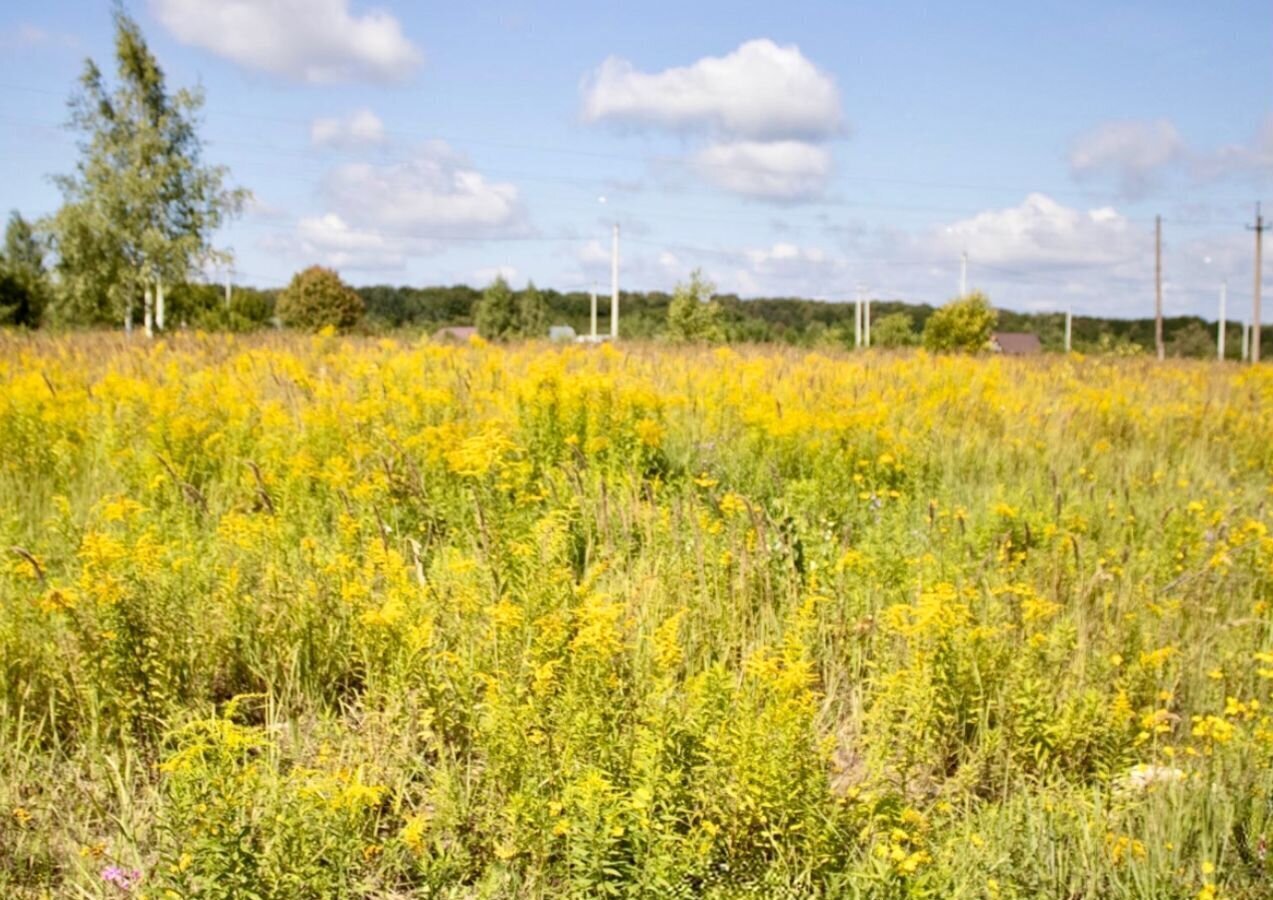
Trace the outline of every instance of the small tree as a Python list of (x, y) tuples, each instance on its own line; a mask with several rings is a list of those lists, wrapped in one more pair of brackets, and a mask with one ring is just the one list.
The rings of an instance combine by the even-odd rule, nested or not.
[(1193, 320), (1177, 331), (1173, 335), (1166, 348), (1168, 354), (1173, 357), (1209, 358), (1216, 355), (1216, 341), (1210, 330), (1201, 323)]
[(914, 321), (911, 314), (903, 312), (895, 312), (882, 317), (871, 324), (871, 337), (872, 345), (887, 349), (914, 346), (917, 342), (917, 336), (914, 330)]
[(997, 312), (992, 308), (986, 295), (980, 292), (973, 292), (965, 296), (954, 299), (933, 313), (926, 322), (923, 334), (923, 346), (931, 352), (961, 352), (974, 353), (986, 349), (998, 317)]
[(339, 277), (334, 270), (315, 265), (297, 273), (278, 297), (276, 312), (282, 322), (289, 327), (316, 331), (328, 325), (344, 331), (357, 324), (364, 312), (364, 305), (360, 296)]
[(722, 340), (724, 335), (721, 319), (721, 309), (718, 303), (712, 299), (716, 287), (703, 277), (701, 270), (695, 269), (691, 274), (689, 283), (677, 283), (668, 308), (667, 333), (670, 339), (681, 342), (713, 342)]
[(87, 60), (78, 92), (71, 100), (71, 126), (83, 136), (75, 174), (55, 178), (65, 197), (61, 209), (44, 224), (52, 238), (59, 273), (58, 314), (63, 320), (88, 321), (117, 318), (130, 328), (136, 303), (140, 298), (147, 332), (164, 327), (164, 287), (183, 280), (207, 262), (228, 260), (228, 254), (211, 248), (211, 236), (228, 218), (238, 214), (249, 194), (224, 187), (226, 168), (204, 164), (197, 117), (204, 98), (198, 90), (169, 91), (163, 73), (135, 21), (118, 5), (114, 13), (118, 85), (109, 89), (97, 64)]
[(498, 276), (485, 290), (477, 305), (475, 316), (475, 323), (480, 335), (487, 340), (503, 340), (517, 335), (519, 328), (519, 311), (512, 291), (503, 276)]
[(44, 264), (45, 250), (30, 224), (15, 210), (11, 214), (5, 233), (3, 253), (0, 257), (0, 325), (6, 324), (34, 328), (40, 324), (47, 301), (49, 286)]
[(519, 298), (519, 324), (518, 331), (523, 337), (534, 338), (543, 338), (547, 332), (548, 324), (548, 311), (546, 301), (531, 280)]

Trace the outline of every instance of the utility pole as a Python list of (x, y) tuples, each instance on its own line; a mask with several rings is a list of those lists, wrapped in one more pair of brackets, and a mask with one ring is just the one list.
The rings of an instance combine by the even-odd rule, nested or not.
[(968, 295), (967, 283), (967, 269), (968, 255), (966, 250), (962, 252), (961, 259), (960, 294), (961, 298)]
[(617, 341), (619, 334), (619, 238), (620, 230), (619, 225), (616, 221), (613, 227), (611, 279), (611, 341)]
[(1156, 215), (1155, 220), (1155, 279), (1156, 301), (1155, 333), (1157, 357), (1160, 362), (1165, 358), (1165, 350), (1163, 336), (1162, 289), (1161, 276), (1161, 215)]
[(1067, 306), (1065, 321), (1065, 351), (1067, 355), (1071, 352), (1072, 324), (1072, 305)]
[(871, 345), (871, 300), (868, 293), (865, 297), (864, 302), (864, 310), (863, 314), (864, 320), (864, 344), (868, 349)]
[(862, 311), (863, 295), (863, 287), (859, 284), (856, 289), (855, 306), (855, 327), (854, 331), (855, 343), (855, 348), (861, 348), (863, 341), (862, 327), (863, 319)]
[(597, 327), (598, 309), (596, 285), (594, 281), (590, 295), (591, 300), (590, 315), (590, 337), (595, 342), (597, 338)]
[(1226, 314), (1227, 288), (1227, 279), (1222, 281), (1219, 304), (1219, 318), (1218, 325), (1217, 346), (1218, 360), (1222, 362), (1225, 358)]
[(1251, 351), (1250, 355), (1252, 363), (1259, 363), (1261, 355), (1261, 333), (1262, 327), (1261, 304), (1262, 270), (1262, 235), (1265, 228), (1262, 218), (1260, 205), (1257, 201), (1256, 212), (1256, 222), (1254, 226), (1246, 226), (1255, 232), (1255, 260), (1253, 306), (1251, 340)]

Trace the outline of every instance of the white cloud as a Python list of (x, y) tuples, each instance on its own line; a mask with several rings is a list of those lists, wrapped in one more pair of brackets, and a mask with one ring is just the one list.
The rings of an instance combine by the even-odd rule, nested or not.
[(423, 239), (451, 237), (488, 237), (525, 231), (525, 211), (515, 184), (489, 181), (441, 141), (424, 144), (410, 159), (387, 164), (353, 163), (336, 167), (324, 180), (324, 192), (333, 209), (355, 225)]
[(1125, 217), (1112, 208), (1106, 207), (1084, 211), (1064, 206), (1045, 194), (1031, 192), (1019, 206), (986, 211), (944, 227), (926, 244), (935, 245), (942, 256), (955, 257), (965, 250), (973, 260), (998, 265), (1072, 266), (1078, 264), (1110, 264), (1125, 260), (1143, 241), (1143, 236), (1136, 232)]
[(326, 84), (355, 81), (390, 82), (403, 80), (422, 63), (422, 52), (404, 36), (398, 19), (384, 11), (371, 11), (361, 15), (351, 14), (348, 0), (150, 0), (151, 8), (162, 24), (181, 42), (203, 48), (243, 66), (312, 84)]
[(780, 200), (810, 199), (825, 190), (832, 168), (830, 153), (826, 148), (801, 141), (785, 140), (768, 142), (746, 141), (714, 143), (694, 156), (693, 165), (706, 179), (720, 187), (743, 196)]
[(577, 261), (585, 268), (598, 270), (602, 267), (609, 267), (611, 260), (611, 251), (601, 245), (600, 241), (595, 239), (586, 242), (577, 251), (575, 255)]
[(1249, 144), (1225, 146), (1220, 149), (1208, 159), (1201, 160), (1197, 167), (1200, 176), (1206, 178), (1217, 178), (1232, 175), (1250, 175), (1260, 178), (1267, 178), (1273, 174), (1273, 115), (1269, 115)]
[(336, 167), (324, 178), (323, 193), (328, 206), (323, 214), (300, 219), (293, 234), (266, 239), (263, 247), (308, 261), (316, 260), (341, 269), (384, 270), (401, 269), (412, 257), (438, 254), (463, 242), (529, 234), (525, 211), (515, 185), (490, 182), (443, 142), (431, 142), (421, 147), (408, 159), (386, 164), (349, 164)]
[(583, 118), (590, 122), (604, 121), (688, 131), (704, 131), (757, 139), (788, 137), (829, 137), (843, 128), (838, 89), (833, 80), (810, 62), (795, 45), (780, 46), (766, 39), (748, 41), (724, 57), (706, 57), (686, 67), (670, 68), (654, 74), (637, 71), (630, 62), (614, 57), (607, 58), (584, 82)]
[(1116, 180), (1124, 196), (1134, 199), (1143, 197), (1167, 177), (1173, 175), (1203, 184), (1227, 179), (1248, 180), (1267, 179), (1273, 172), (1273, 116), (1269, 116), (1248, 142), (1228, 145), (1213, 149), (1190, 146), (1170, 120), (1106, 122), (1084, 133), (1073, 144), (1069, 157), (1071, 172), (1079, 178), (1108, 176)]
[(312, 143), (317, 146), (329, 146), (347, 148), (362, 146), (384, 144), (386, 137), (383, 122), (372, 110), (364, 108), (355, 112), (346, 118), (317, 118), (311, 124), (310, 133)]
[(1181, 161), (1188, 154), (1184, 141), (1174, 124), (1164, 118), (1151, 121), (1128, 120), (1104, 123), (1079, 136), (1072, 146), (1069, 156), (1070, 169), (1076, 176), (1111, 175), (1117, 178), (1124, 193), (1132, 197), (1142, 196), (1165, 169)]
[(319, 217), (302, 218), (298, 224), (295, 240), (285, 247), (300, 255), (339, 269), (366, 269), (377, 270), (402, 268), (406, 262), (407, 249), (403, 242), (381, 234), (352, 228), (337, 214), (329, 213)]

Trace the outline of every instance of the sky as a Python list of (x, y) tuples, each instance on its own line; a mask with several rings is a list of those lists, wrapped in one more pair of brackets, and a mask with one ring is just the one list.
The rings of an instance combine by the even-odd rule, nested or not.
[[(487, 284), (496, 274), (561, 290), (609, 289), (612, 227), (619, 224), (621, 287), (669, 290), (697, 267), (724, 293), (845, 300), (859, 295), (939, 304), (958, 293), (965, 254), (968, 284), (1005, 309), (1135, 317), (1154, 313), (1154, 216), (1162, 215), (1165, 312), (1216, 317), (1222, 282), (1228, 281), (1228, 318), (1248, 317), (1253, 292), (1255, 203), (1273, 199), (1273, 5), (1266, 2), (962, 2), (592, 2), (366, 3), (355, 0), (133, 0), (126, 8), (137, 19), (172, 88), (202, 86), (204, 157), (254, 194), (246, 210), (214, 239), (235, 254), (233, 270), (208, 276), (258, 286), (280, 286), (309, 263), (329, 264), (353, 284)], [(49, 176), (74, 171), (77, 136), (66, 129), (66, 102), (88, 57), (113, 76), (111, 3), (47, 1), (0, 7), (0, 207), (34, 218), (55, 210), (61, 197)], [(1273, 245), (1263, 271), (1273, 276)]]

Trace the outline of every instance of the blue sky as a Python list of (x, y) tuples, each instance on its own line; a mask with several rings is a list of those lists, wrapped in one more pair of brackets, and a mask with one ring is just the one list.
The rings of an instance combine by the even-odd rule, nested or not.
[[(217, 238), (235, 251), (237, 282), (277, 286), (309, 262), (335, 265), (352, 283), (484, 283), (496, 272), (564, 290), (609, 284), (609, 226), (621, 223), (623, 287), (667, 289), (700, 266), (723, 291), (849, 299), (862, 287), (874, 296), (940, 303), (957, 291), (961, 254), (968, 253), (969, 282), (1003, 307), (1146, 316), (1153, 308), (1153, 218), (1163, 215), (1166, 310), (1214, 315), (1221, 280), (1229, 279), (1230, 317), (1246, 315), (1252, 288), (1254, 202), (1273, 198), (1273, 5), (1258, 2), (862, 4), (801, 2), (369, 4), (348, 0), (134, 0), (131, 7), (173, 85), (204, 87), (206, 155), (256, 195), (249, 211)], [(46, 176), (73, 169), (75, 137), (64, 129), (65, 102), (87, 55), (112, 69), (110, 4), (47, 2), (0, 9), (0, 205), (34, 217), (55, 209), (59, 195)]]

